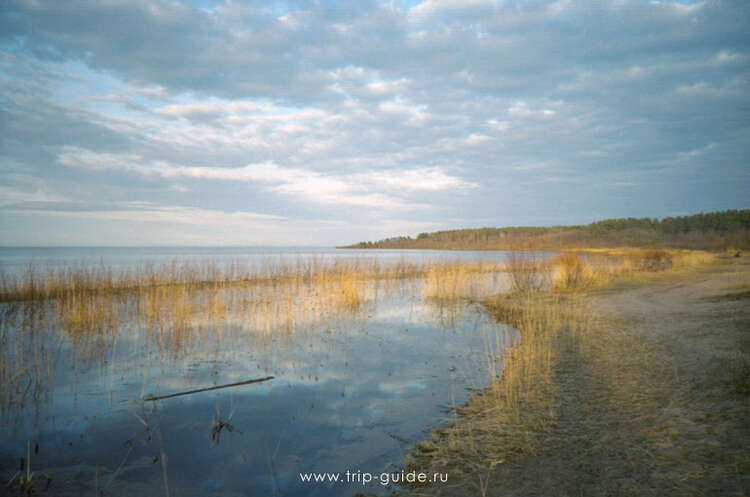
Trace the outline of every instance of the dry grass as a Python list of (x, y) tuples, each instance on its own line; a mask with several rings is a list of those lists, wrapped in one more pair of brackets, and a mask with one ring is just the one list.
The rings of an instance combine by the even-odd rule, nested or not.
[(422, 278), (428, 274), (441, 276), (458, 272), (477, 273), (499, 270), (498, 265), (487, 263), (440, 262), (417, 264), (403, 261), (385, 266), (376, 261), (368, 263), (314, 260), (310, 261), (299, 261), (295, 264), (248, 266), (237, 263), (222, 267), (210, 261), (191, 263), (174, 262), (158, 266), (143, 264), (117, 273), (108, 267), (72, 267), (42, 271), (30, 265), (20, 274), (12, 275), (0, 270), (0, 302), (39, 302), (49, 300), (74, 300), (107, 295), (143, 297), (145, 292), (183, 287), (191, 291), (257, 287), (298, 287), (302, 285), (326, 285), (337, 284), (340, 292), (356, 292), (357, 282), (367, 280), (397, 280)]
[(652, 274), (670, 270), (682, 270), (702, 266), (714, 260), (715, 256), (709, 252), (681, 250), (619, 248), (621, 249), (590, 249), (582, 251), (565, 251), (548, 261), (548, 269), (551, 273), (551, 289), (565, 291), (599, 288), (616, 281), (633, 280), (641, 280)]
[(0, 377), (0, 411), (6, 411), (15, 406), (36, 405), (48, 397), (48, 379), (51, 375), (53, 353), (44, 337), (43, 328), (47, 314), (42, 307), (20, 309), (12, 306), (0, 307)]
[[(410, 495), (541, 495), (553, 489), (558, 495), (636, 495), (648, 485), (664, 489), (674, 468), (653, 470), (651, 476), (637, 475), (644, 453), (650, 453), (663, 437), (658, 430), (640, 434), (646, 421), (658, 424), (664, 399), (675, 393), (673, 366), (663, 364), (639, 334), (599, 333), (606, 326), (587, 304), (585, 291), (625, 280), (639, 280), (653, 273), (694, 268), (712, 261), (715, 256), (701, 252), (666, 250), (618, 249), (563, 253), (549, 260), (515, 259), (506, 265), (514, 292), (485, 299), (485, 306), (499, 321), (520, 330), (522, 339), (501, 358), (488, 359), (489, 387), (473, 397), (448, 427), (434, 432), (432, 438), (414, 448), (407, 456), (411, 470), (449, 473), (450, 484), (414, 488)], [(736, 391), (745, 389), (747, 364), (737, 361), (733, 377)], [(503, 348), (501, 325), (495, 343), (489, 339), (488, 356)], [(663, 462), (654, 459), (655, 468)]]
[(499, 267), (491, 264), (429, 263), (421, 265), (402, 263), (390, 265), (333, 262), (329, 264), (314, 261), (279, 267), (267, 266), (244, 268), (237, 263), (223, 269), (212, 263), (190, 264), (144, 265), (116, 275), (108, 268), (81, 268), (52, 271), (42, 274), (31, 266), (19, 277), (4, 276), (0, 283), (0, 304), (5, 303), (8, 309), (24, 310), (42, 306), (55, 310), (58, 327), (72, 334), (105, 334), (135, 321), (161, 335), (174, 337), (196, 329), (215, 328), (228, 322), (243, 322), (244, 326), (268, 333), (289, 332), (339, 313), (355, 314), (375, 298), (375, 291), (397, 289), (399, 282), (421, 280), (424, 296), (442, 301), (476, 297), (490, 292)]
[(491, 293), (497, 285), (496, 276), (501, 270), (500, 265), (478, 262), (476, 263), (448, 263), (432, 264), (427, 267), (421, 280), (422, 288), (422, 295), (426, 298), (441, 301), (450, 301), (466, 299), (476, 299)]
[[(555, 420), (554, 393), (555, 389), (554, 372), (560, 360), (560, 344), (565, 341), (578, 340), (592, 332), (592, 316), (586, 309), (584, 301), (571, 297), (526, 292), (507, 295), (499, 295), (485, 301), (486, 306), (503, 322), (521, 331), (521, 339), (516, 345), (509, 347), (507, 330), (499, 326), (494, 336), (488, 337), (486, 352), (486, 370), (489, 377), (489, 386), (458, 411), (461, 416), (450, 427), (434, 432), (432, 438), (420, 444), (408, 454), (409, 468), (427, 472), (446, 472), (450, 475), (448, 484), (413, 490), (413, 495), (488, 495), (489, 476), (496, 468), (517, 458), (534, 453), (539, 434), (545, 432)], [(497, 355), (500, 351), (506, 351), (503, 357)]]
[(666, 249), (615, 248), (617, 249), (585, 249), (564, 251), (549, 259), (540, 259), (532, 254), (513, 252), (509, 254), (503, 269), (509, 274), (510, 290), (514, 294), (536, 293), (547, 290), (558, 291), (576, 291), (603, 287), (613, 282), (631, 279), (639, 280), (653, 273), (697, 267), (713, 261), (715, 256), (708, 252)]
[(519, 252), (512, 252), (508, 254), (504, 269), (508, 273), (510, 281), (510, 292), (525, 294), (541, 291), (550, 285), (549, 274), (550, 265), (531, 254)]
[(732, 391), (738, 394), (746, 396), (750, 396), (750, 354), (741, 352), (736, 352), (730, 360), (729, 369), (729, 373), (727, 382)]

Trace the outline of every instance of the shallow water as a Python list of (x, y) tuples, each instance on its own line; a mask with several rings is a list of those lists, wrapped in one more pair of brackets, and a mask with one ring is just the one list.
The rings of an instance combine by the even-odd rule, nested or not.
[[(52, 478), (50, 486), (42, 495), (127, 495), (177, 495), (301, 495), (350, 496), (357, 492), (385, 494), (390, 489), (376, 481), (369, 483), (302, 483), (299, 473), (360, 471), (375, 474), (402, 469), (405, 449), (429, 436), (426, 430), (450, 421), (451, 409), (467, 401), (468, 387), (481, 388), (489, 379), (487, 357), (499, 343), (511, 343), (515, 333), (493, 322), (478, 306), (464, 301), (440, 304), (423, 296), (418, 281), (378, 282), (361, 306), (297, 320), (292, 327), (273, 333), (258, 328), (258, 322), (239, 312), (192, 326), (191, 331), (173, 335), (128, 319), (127, 302), (116, 330), (98, 333), (62, 332), (55, 323), (53, 308), (28, 310), (3, 319), (3, 338), (24, 354), (24, 365), (4, 388), (14, 394), (4, 398), (0, 454), (3, 477), (11, 477), (30, 446), (35, 489), (40, 492), (46, 485), (45, 473)], [(268, 381), (153, 401), (142, 399), (268, 376), (275, 377)], [(22, 339), (12, 334), (19, 329), (27, 330)]]

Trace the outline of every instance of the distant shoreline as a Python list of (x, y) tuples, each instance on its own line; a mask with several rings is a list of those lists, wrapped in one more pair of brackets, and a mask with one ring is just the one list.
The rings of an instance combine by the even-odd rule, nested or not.
[(676, 248), (702, 250), (750, 249), (750, 209), (704, 213), (679, 217), (667, 217), (662, 219), (634, 218), (608, 219), (584, 225), (540, 227), (516, 227), (461, 229), (422, 233), (415, 238), (404, 236), (388, 238), (373, 242), (367, 241), (335, 247), (341, 249), (401, 249), (424, 250), (483, 250), (490, 251), (513, 250), (535, 250), (539, 251), (568, 249), (625, 247)]

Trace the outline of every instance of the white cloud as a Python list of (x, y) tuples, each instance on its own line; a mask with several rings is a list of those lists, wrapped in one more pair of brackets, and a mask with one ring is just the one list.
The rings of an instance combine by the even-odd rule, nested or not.
[(555, 110), (546, 108), (535, 110), (531, 109), (526, 103), (521, 101), (516, 103), (509, 107), (507, 111), (509, 115), (516, 117), (551, 117), (557, 114)]
[(404, 209), (427, 208), (427, 204), (409, 201), (406, 194), (414, 192), (435, 192), (458, 189), (477, 188), (477, 184), (446, 173), (440, 168), (434, 167), (407, 169), (396, 169), (347, 174), (324, 173), (305, 169), (280, 166), (270, 161), (251, 164), (239, 168), (217, 167), (182, 167), (161, 161), (148, 162), (136, 154), (105, 154), (69, 147), (58, 158), (59, 163), (69, 167), (84, 168), (97, 171), (112, 170), (128, 171), (148, 176), (156, 176), (168, 179), (212, 180), (256, 183), (264, 186), (267, 190), (320, 204), (361, 206), (385, 209)]
[(705, 81), (701, 81), (691, 84), (678, 86), (674, 92), (678, 95), (698, 99), (712, 100), (717, 99), (726, 99), (732, 97), (736, 97), (747, 92), (747, 81), (742, 78), (736, 78), (724, 82), (720, 85), (711, 84)]
[(147, 171), (141, 167), (142, 158), (137, 154), (98, 153), (77, 147), (71, 146), (66, 146), (61, 149), (61, 153), (57, 156), (57, 162), (65, 166), (84, 168), (95, 171), (116, 170), (126, 171), (129, 170), (142, 170)]
[(493, 118), (486, 121), (489, 127), (496, 131), (503, 132), (507, 131), (509, 128), (509, 123), (506, 121), (499, 121)]
[(262, 105), (252, 102), (243, 101), (229, 102), (214, 101), (212, 102), (181, 104), (173, 104), (164, 106), (155, 110), (155, 113), (170, 116), (190, 118), (211, 115), (217, 115), (215, 116), (267, 112), (274, 109), (269, 105)]
[(467, 145), (472, 146), (478, 146), (490, 139), (487, 135), (479, 134), (471, 134), (464, 140)]
[(738, 62), (743, 60), (747, 58), (747, 54), (724, 50), (723, 50), (715, 55), (715, 61), (720, 64), (726, 64)]
[(409, 202), (402, 194), (406, 192), (429, 191), (439, 191), (461, 188), (476, 188), (478, 185), (447, 174), (439, 168), (422, 168), (402, 170), (378, 171), (345, 175), (337, 174), (326, 174), (315, 171), (294, 168), (282, 167), (270, 162), (233, 169), (205, 168), (171, 168), (162, 175), (169, 177), (179, 176), (197, 178), (243, 181), (253, 181), (268, 184), (269, 189), (276, 192), (297, 197), (322, 204), (363, 206), (386, 209), (401, 209), (426, 208), (426, 204)]
[(33, 188), (32, 185), (24, 185), (20, 187), (0, 186), (0, 206), (5, 206), (19, 203), (56, 202), (69, 201), (66, 197), (53, 192), (47, 191), (42, 187)]
[(396, 98), (391, 100), (380, 103), (379, 108), (380, 111), (387, 114), (402, 115), (409, 117), (417, 117), (424, 110), (419, 106), (411, 104), (403, 98)]
[(215, 210), (186, 207), (170, 206), (144, 206), (136, 209), (131, 207), (141, 207), (135, 205), (115, 210), (89, 210), (39, 209), (9, 210), (4, 212), (24, 214), (106, 220), (167, 223), (173, 223), (189, 225), (236, 227), (246, 228), (257, 227), (268, 227), (269, 223), (274, 223), (286, 219), (285, 217), (244, 211), (227, 212)]
[(434, 167), (404, 170), (379, 171), (353, 175), (351, 179), (355, 182), (369, 183), (398, 190), (417, 191), (438, 191), (479, 187), (476, 183), (466, 181), (458, 177), (446, 174), (442, 169)]
[(409, 82), (406, 78), (402, 78), (394, 81), (381, 81), (368, 83), (367, 88), (373, 95), (384, 95), (403, 91), (407, 86)]
[(681, 152), (678, 153), (679, 160), (688, 160), (703, 155), (716, 148), (716, 143), (710, 143), (702, 147), (690, 150)]
[(278, 193), (321, 204), (362, 206), (389, 209), (402, 209), (410, 206), (397, 197), (380, 192), (370, 192), (365, 186), (345, 176), (329, 175), (302, 169), (281, 167), (271, 162), (248, 165), (242, 168), (170, 168), (160, 174), (165, 177), (186, 177), (190, 178), (254, 182), (265, 184), (267, 189)]
[(490, 7), (495, 5), (495, 2), (491, 0), (426, 0), (409, 9), (410, 18), (414, 18), (419, 19), (428, 16), (433, 16), (439, 13), (449, 13), (455, 11), (461, 11), (470, 10), (483, 7)]

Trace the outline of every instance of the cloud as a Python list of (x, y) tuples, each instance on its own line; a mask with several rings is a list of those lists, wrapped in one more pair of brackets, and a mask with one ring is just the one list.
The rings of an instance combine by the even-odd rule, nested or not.
[(359, 183), (369, 183), (404, 191), (436, 191), (471, 188), (479, 188), (478, 184), (464, 180), (458, 177), (447, 174), (439, 168), (433, 167), (425, 167), (409, 170), (400, 170), (385, 172), (371, 172), (354, 175), (352, 179)]
[(95, 171), (129, 171), (140, 175), (173, 179), (208, 180), (259, 183), (272, 192), (299, 197), (320, 204), (363, 206), (384, 209), (403, 209), (426, 208), (425, 204), (409, 202), (405, 194), (424, 191), (429, 192), (474, 188), (478, 185), (448, 174), (439, 168), (433, 167), (385, 172), (378, 171), (350, 174), (326, 174), (316, 171), (279, 166), (272, 162), (255, 163), (236, 168), (220, 167), (182, 167), (163, 162), (144, 162), (142, 157), (132, 154), (121, 155), (96, 153), (78, 148), (67, 148), (58, 158), (58, 162), (64, 166), (83, 168)]
[(434, 17), (440, 15), (445, 15), (476, 14), (489, 11), (498, 3), (491, 0), (425, 0), (409, 9), (409, 15), (412, 20), (418, 20), (422, 21), (426, 18)]
[(530, 109), (528, 105), (524, 102), (517, 102), (508, 108), (507, 112), (510, 116), (517, 117), (551, 117), (557, 114), (555, 110), (545, 108), (537, 110)]
[(255, 103), (243, 101), (237, 102), (220, 102), (216, 101), (210, 102), (184, 104), (173, 104), (155, 109), (155, 113), (167, 116), (189, 118), (187, 119), (213, 117), (263, 112), (267, 110), (269, 106), (263, 106)]
[(41, 188), (35, 188), (31, 189), (23, 188), (22, 189), (5, 186), (0, 186), (0, 208), (11, 205), (24, 204), (50, 203), (55, 202), (66, 201), (69, 199), (54, 193), (50, 193)]
[(179, 206), (161, 206), (137, 205), (113, 210), (91, 210), (39, 209), (9, 210), (4, 212), (14, 214), (38, 215), (103, 220), (132, 221), (139, 223), (164, 223), (207, 226), (211, 225), (249, 229), (268, 226), (270, 221), (276, 222), (285, 220), (284, 216), (279, 216), (249, 212), (228, 212), (213, 210), (190, 208)]
[[(347, 222), (346, 239), (403, 227), (490, 224), (549, 224), (583, 222), (594, 217), (651, 216), (745, 206), (748, 178), (750, 40), (747, 36), (750, 13), (739, 0), (716, 2), (542, 0), (531, 2), (428, 0), (407, 8), (376, 0), (346, 5), (282, 1), (272, 9), (261, 3), (219, 2), (207, 9), (180, 1), (85, 2), (81, 0), (39, 1), (7, 0), (0, 11), (0, 175), (7, 206), (19, 206), (16, 211), (77, 201), (94, 212), (125, 211), (128, 222), (137, 223), (131, 202), (149, 202), (161, 216), (175, 216), (170, 209), (257, 213), (302, 220), (300, 240), (329, 233), (320, 221)], [(4, 213), (20, 230), (22, 213)], [(711, 178), (711, 184), (696, 188), (700, 178)]]
[(399, 208), (397, 209), (410, 208), (407, 203), (395, 197), (381, 193), (369, 193), (365, 187), (352, 182), (349, 178), (300, 169), (280, 167), (271, 162), (256, 164), (251, 164), (242, 168), (230, 169), (206, 168), (171, 168), (160, 173), (166, 177), (181, 177), (256, 182), (268, 185), (268, 189), (286, 195), (298, 197), (322, 204), (363, 206), (386, 209)]

